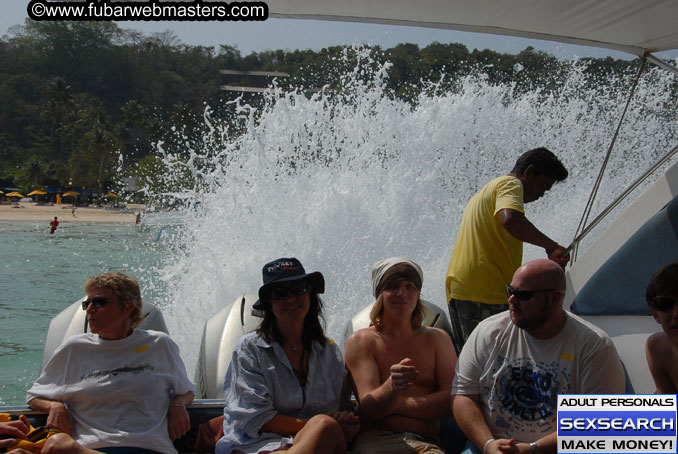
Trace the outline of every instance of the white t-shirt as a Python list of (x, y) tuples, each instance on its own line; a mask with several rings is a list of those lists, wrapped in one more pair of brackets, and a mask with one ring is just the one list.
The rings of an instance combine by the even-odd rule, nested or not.
[(170, 439), (167, 426), (167, 415), (170, 400), (177, 395), (196, 391), (188, 376), (177, 346), (165, 333), (155, 331), (135, 329), (130, 336), (119, 340), (105, 340), (92, 333), (73, 335), (57, 348), (37, 380), (27, 393), (27, 402), (37, 397), (60, 401), (66, 404), (73, 421), (73, 437), (81, 444), (90, 448), (117, 446), (138, 447), (165, 453), (177, 453)]
[(482, 321), (471, 334), (459, 357), (452, 389), (452, 395), (479, 395), (481, 408), (494, 438), (515, 438), (517, 442), (532, 442), (556, 430), (557, 393), (601, 394), (623, 393), (625, 388), (623, 370), (616, 350), (610, 338), (603, 331), (573, 314), (566, 312), (566, 324), (556, 336), (546, 340), (536, 339), (512, 323), (508, 310)]

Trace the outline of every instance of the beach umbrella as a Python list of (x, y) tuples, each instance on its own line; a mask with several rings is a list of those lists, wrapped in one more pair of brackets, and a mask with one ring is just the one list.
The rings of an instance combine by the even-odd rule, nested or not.
[(6, 194), (7, 197), (16, 197), (23, 198), (25, 197), (21, 194), (17, 192), (11, 192)]
[(30, 197), (32, 196), (36, 196), (36, 200), (37, 200), (39, 195), (46, 195), (47, 193), (47, 192), (42, 190), (36, 189), (26, 195)]
[(63, 194), (64, 197), (71, 196), (79, 196), (80, 194), (78, 192), (74, 191), (68, 191)]
[(4, 194), (4, 191), (0, 190), (0, 194)]
[(116, 198), (120, 197), (116, 194), (112, 192), (106, 193), (104, 197), (110, 197)]

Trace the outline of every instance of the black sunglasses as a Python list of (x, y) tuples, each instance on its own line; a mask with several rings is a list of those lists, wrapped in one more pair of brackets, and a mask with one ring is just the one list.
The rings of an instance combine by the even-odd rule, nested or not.
[(525, 301), (529, 300), (537, 293), (542, 293), (554, 291), (556, 290), (554, 289), (527, 290), (518, 290), (514, 289), (511, 285), (507, 285), (506, 289), (509, 296), (515, 296), (516, 299), (520, 301)]
[(99, 308), (106, 305), (109, 302), (107, 298), (103, 297), (95, 297), (91, 299), (86, 299), (82, 301), (82, 310), (86, 310), (89, 305), (92, 304), (93, 308)]
[(282, 286), (274, 287), (270, 292), (270, 296), (272, 300), (280, 300), (284, 299), (289, 295), (296, 296), (300, 296), (304, 294), (308, 291), (307, 283), (300, 283), (295, 285), (289, 286)]
[(672, 310), (677, 300), (669, 297), (660, 296), (653, 299), (650, 304), (658, 310), (663, 311), (668, 311)]

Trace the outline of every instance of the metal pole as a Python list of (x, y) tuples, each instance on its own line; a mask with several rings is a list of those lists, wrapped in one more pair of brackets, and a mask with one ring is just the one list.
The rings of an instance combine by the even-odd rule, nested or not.
[(646, 58), (651, 62), (662, 68), (674, 73), (678, 76), (678, 68), (658, 58), (652, 54), (647, 53), (649, 54), (646, 54)]
[(572, 244), (572, 263), (576, 261), (580, 235), (585, 226), (593, 206), (594, 201), (596, 196), (613, 149), (627, 111), (645, 66), (648, 53), (642, 55), (640, 65), (629, 94), (627, 101), (608, 149), (592, 191), (588, 200), (581, 219), (577, 228)]
[(660, 160), (651, 167), (633, 183), (604, 210), (576, 237), (567, 249), (569, 252), (577, 244), (605, 217), (624, 199), (642, 183), (646, 179), (678, 152), (678, 145), (663, 156)]

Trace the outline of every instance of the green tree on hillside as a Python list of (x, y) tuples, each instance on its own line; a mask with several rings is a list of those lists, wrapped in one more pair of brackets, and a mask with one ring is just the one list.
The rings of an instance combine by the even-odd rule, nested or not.
[[(69, 131), (73, 131), (73, 123), (75, 119), (75, 99), (72, 92), (72, 88), (63, 77), (56, 77), (49, 82), (46, 93), (47, 97), (47, 103), (43, 111), (43, 115), (50, 123), (50, 129), (49, 134), (54, 143), (57, 153), (58, 159), (63, 160), (65, 155), (64, 147)], [(72, 145), (72, 139), (70, 145)]]
[(114, 167), (119, 157), (123, 153), (124, 145), (117, 133), (117, 129), (112, 124), (101, 103), (96, 102), (82, 110), (78, 123), (82, 133), (74, 151), (69, 158), (69, 165), (71, 177), (74, 184), (85, 187), (96, 187), (98, 192), (98, 202), (100, 204), (104, 186), (114, 175)]
[[(207, 109), (211, 121), (224, 123), (232, 134), (238, 134), (244, 124), (232, 108), (235, 95), (219, 90), (226, 81), (219, 69), (285, 71), (292, 77), (277, 80), (281, 88), (317, 89), (327, 87), (332, 96), (349, 96), (355, 87), (346, 84), (354, 72), (359, 83), (373, 84), (375, 71), (381, 71), (386, 60), (392, 64), (384, 74), (387, 95), (414, 104), (420, 99), (422, 90), (444, 92), (456, 91), (466, 76), (476, 74), (489, 84), (513, 84), (516, 94), (536, 89), (547, 96), (563, 84), (574, 65), (528, 47), (516, 56), (487, 50), (468, 50), (464, 45), (434, 43), (422, 48), (415, 44), (400, 44), (390, 49), (334, 46), (319, 50), (268, 50), (243, 56), (235, 45), (224, 43), (218, 48), (183, 45), (172, 31), (151, 35), (122, 29), (114, 22), (89, 22), (79, 21), (37, 22), (27, 19), (23, 26), (12, 27), (0, 40), (0, 178), (12, 185), (19, 181), (29, 159), (34, 156), (43, 163), (46, 180), (104, 188), (113, 179), (112, 170), (118, 151), (125, 153), (125, 170), (134, 169), (137, 162), (156, 152), (161, 142), (165, 152), (187, 161), (189, 148), (200, 149), (209, 128), (205, 121)], [(585, 59), (585, 84), (605, 87), (624, 83), (635, 62), (608, 59)], [(244, 95), (243, 101), (256, 109), (263, 103), (262, 95)], [(659, 114), (675, 116), (675, 110), (668, 106)]]
[(47, 170), (45, 164), (36, 156), (31, 156), (19, 172), (18, 178), (24, 191), (28, 191), (41, 188), (43, 180), (46, 176)]

